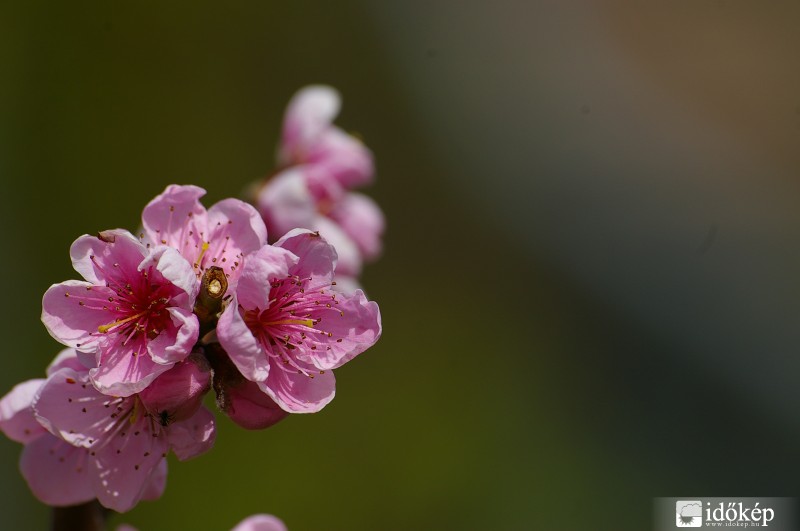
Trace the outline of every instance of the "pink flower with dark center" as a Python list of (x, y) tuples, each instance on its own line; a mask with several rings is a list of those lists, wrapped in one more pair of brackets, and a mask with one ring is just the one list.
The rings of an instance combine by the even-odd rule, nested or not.
[[(52, 373), (39, 390), (32, 405), (38, 421), (54, 435), (73, 447), (88, 451), (87, 464), (92, 491), (103, 506), (122, 512), (131, 509), (142, 497), (159, 494), (150, 483), (164, 475), (163, 462), (170, 448), (181, 461), (206, 452), (213, 444), (215, 436), (214, 416), (203, 406), (185, 420), (173, 422), (156, 411), (148, 411), (139, 396), (117, 397), (102, 394), (93, 387), (86, 369), (81, 370), (71, 367), (64, 367)], [(157, 379), (152, 385), (158, 385)]]
[(359, 289), (351, 297), (332, 291), (336, 252), (319, 234), (297, 228), (272, 246), (267, 246), (248, 256), (234, 298), (221, 316), (216, 330), (220, 343), (243, 376), (253, 382), (285, 411), (293, 413), (316, 412), (332, 400), (335, 390), (335, 381), (331, 370), (339, 367), (374, 344), (381, 334), (380, 312), (376, 303), (368, 301)]
[[(20, 469), (33, 494), (45, 504), (53, 506), (67, 506), (87, 502), (96, 497), (91, 476), (93, 468), (89, 449), (74, 446), (48, 432), (36, 419), (32, 406), (35, 395), (45, 382), (45, 379), (35, 379), (19, 384), (0, 401), (0, 428), (10, 439), (25, 444), (20, 461)], [(142, 499), (157, 499), (163, 492), (166, 481), (166, 461), (162, 463), (144, 488)], [(62, 368), (69, 367), (85, 371), (77, 359), (74, 350), (68, 349), (60, 353), (48, 369), (48, 375)]]
[(200, 187), (188, 185), (170, 185), (144, 208), (142, 219), (144, 230), (140, 237), (146, 246), (167, 245), (178, 250), (193, 267), (198, 279), (208, 267), (215, 266), (222, 268), (232, 286), (238, 276), (244, 255), (258, 249), (267, 243), (267, 232), (263, 220), (253, 206), (233, 198), (222, 200), (206, 210), (198, 200), (207, 192)]
[(126, 230), (114, 230), (101, 233), (97, 237), (85, 235), (75, 241), (70, 251), (74, 268), (83, 275), (85, 281), (68, 281), (51, 286), (43, 297), (42, 321), (52, 336), (61, 343), (94, 357), (86, 363), (94, 367), (91, 372), (93, 383), (104, 393), (127, 396), (141, 391), (159, 375), (189, 355), (198, 337), (199, 323), (192, 310), (199, 286), (192, 267), (175, 249), (162, 245), (148, 249)]

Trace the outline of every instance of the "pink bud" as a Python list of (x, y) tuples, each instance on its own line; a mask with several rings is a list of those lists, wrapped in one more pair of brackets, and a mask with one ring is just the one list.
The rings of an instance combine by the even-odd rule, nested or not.
[(177, 364), (154, 380), (146, 389), (139, 393), (139, 397), (150, 414), (158, 420), (163, 426), (189, 418), (197, 412), (204, 396), (210, 390), (211, 380), (210, 366), (203, 355), (195, 351), (185, 360)]
[(281, 408), (253, 382), (242, 380), (239, 385), (227, 387), (225, 391), (225, 413), (237, 424), (246, 429), (255, 430), (270, 427), (286, 417), (288, 413)]

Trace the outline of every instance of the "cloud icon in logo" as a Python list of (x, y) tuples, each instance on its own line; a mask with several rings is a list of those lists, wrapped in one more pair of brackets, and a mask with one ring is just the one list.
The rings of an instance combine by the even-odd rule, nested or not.
[(702, 509), (703, 505), (701, 500), (685, 500), (676, 502), (676, 527), (702, 527), (703, 518), (702, 517)]
[(688, 517), (702, 517), (702, 505), (699, 503), (690, 503), (682, 507), (680, 511), (681, 516)]

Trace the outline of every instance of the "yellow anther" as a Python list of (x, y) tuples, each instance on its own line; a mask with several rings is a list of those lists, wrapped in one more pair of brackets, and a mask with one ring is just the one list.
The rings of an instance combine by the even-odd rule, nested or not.
[(98, 326), (98, 332), (103, 333), (107, 333), (111, 329), (115, 327), (140, 317), (147, 312), (143, 311), (127, 318), (121, 320), (117, 320), (107, 324)]
[(271, 326), (287, 324), (292, 324), (303, 325), (309, 327), (313, 327), (314, 323), (313, 319), (283, 319), (285, 320), (271, 321), (263, 323), (264, 325)]
[(194, 266), (199, 268), (200, 265), (202, 261), (202, 259), (205, 253), (208, 249), (209, 247), (209, 242), (203, 242), (201, 249), (200, 255), (198, 257), (194, 265)]

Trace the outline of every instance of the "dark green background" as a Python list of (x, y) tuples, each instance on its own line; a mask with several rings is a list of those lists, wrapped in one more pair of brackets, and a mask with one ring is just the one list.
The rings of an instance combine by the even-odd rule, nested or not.
[[(227, 529), (252, 512), (275, 513), (293, 530), (647, 529), (653, 496), (790, 496), (797, 493), (797, 393), (798, 241), (798, 97), (796, 9), (729, 3), (677, 3), (670, 10), (613, 2), (560, 5), (555, 2), (4, 2), (0, 8), (0, 280), (0, 328), (4, 339), (0, 388), (40, 375), (59, 348), (40, 324), (41, 296), (50, 284), (74, 277), (67, 250), (76, 236), (118, 226), (136, 230), (142, 206), (170, 183), (193, 183), (208, 189), (207, 203), (240, 194), (250, 182), (271, 172), (284, 106), (295, 90), (309, 83), (330, 83), (344, 94), (341, 126), (362, 136), (377, 160), (377, 181), (368, 191), (384, 208), (388, 222), (384, 255), (362, 278), (368, 292), (381, 306), (385, 333), (377, 346), (337, 372), (337, 397), (321, 414), (292, 417), (265, 432), (244, 432), (220, 416), (214, 451), (184, 464), (171, 459), (166, 495), (111, 521), (150, 530)], [(0, 529), (43, 529), (49, 512), (33, 498), (17, 471), (18, 444), (0, 439)]]

